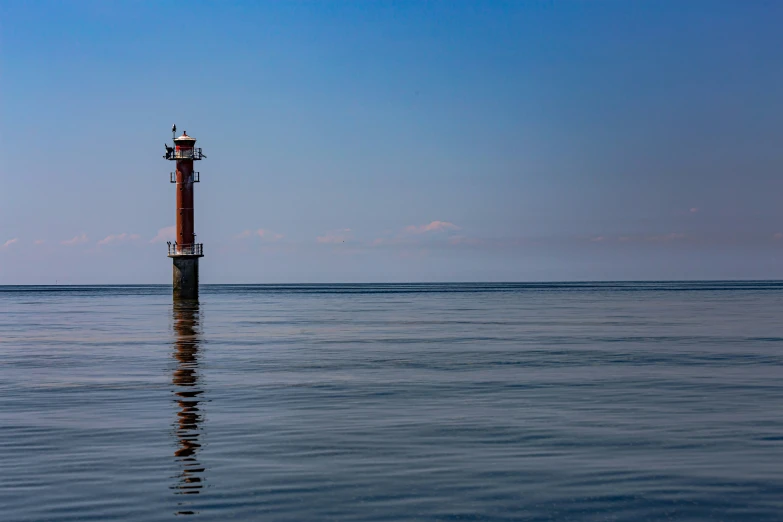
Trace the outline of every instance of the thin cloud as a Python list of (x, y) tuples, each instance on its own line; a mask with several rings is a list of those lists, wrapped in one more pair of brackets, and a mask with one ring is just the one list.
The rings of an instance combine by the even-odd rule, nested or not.
[(451, 232), (460, 230), (462, 228), (451, 222), (436, 220), (426, 224), (407, 226), (395, 235), (377, 238), (370, 243), (373, 246), (410, 245), (410, 246), (437, 243), (446, 238), (451, 245), (476, 245), (480, 243), (479, 239), (472, 238), (462, 235), (455, 235), (451, 234), (444, 236), (443, 232)]
[(264, 240), (271, 241), (277, 241), (284, 238), (284, 235), (269, 230), (263, 229), (258, 229), (256, 230), (246, 230), (236, 236), (238, 240), (239, 239), (244, 239), (256, 236)]
[(0, 248), (5, 249), (9, 248), (12, 245), (18, 242), (18, 238), (14, 238), (6, 241)]
[(267, 239), (269, 240), (276, 241), (282, 239), (285, 235), (266, 230), (260, 229), (256, 231), (257, 235), (263, 239)]
[(318, 236), (316, 239), (318, 243), (325, 244), (334, 244), (343, 243), (352, 240), (353, 236), (352, 232), (350, 228), (341, 229), (328, 232), (322, 236)]
[(428, 224), (416, 226), (414, 225), (406, 227), (405, 231), (408, 233), (419, 234), (430, 232), (438, 232), (452, 230), (460, 230), (460, 227), (451, 222), (435, 220)]
[(89, 240), (85, 232), (81, 234), (76, 236), (71, 239), (67, 240), (61, 241), (61, 244), (69, 246), (86, 243)]
[(169, 241), (172, 241), (176, 239), (176, 228), (175, 225), (173, 225), (159, 229), (155, 237), (150, 240), (150, 243), (157, 243)]
[(40, 240), (35, 240), (34, 243), (36, 245), (41, 245), (45, 243), (45, 240), (39, 239)]
[(682, 233), (670, 233), (670, 234), (655, 236), (651, 236), (646, 239), (649, 241), (669, 241), (681, 239), (685, 239), (686, 235)]
[(639, 241), (654, 242), (666, 242), (685, 239), (689, 237), (683, 233), (671, 233), (666, 234), (647, 236), (633, 236), (629, 235), (617, 236), (606, 236), (602, 235), (594, 236), (583, 236), (579, 239), (597, 243), (611, 243), (615, 242), (624, 243)]
[(137, 240), (141, 237), (137, 234), (119, 233), (121, 234), (113, 234), (108, 236), (96, 244), (101, 245), (108, 245), (114, 243), (120, 243), (133, 240)]
[(700, 209), (697, 207), (693, 207), (689, 209), (691, 213), (695, 213), (699, 212)]
[(778, 233), (773, 234), (773, 238), (776, 240), (780, 240), (783, 239), (783, 233), (778, 232)]

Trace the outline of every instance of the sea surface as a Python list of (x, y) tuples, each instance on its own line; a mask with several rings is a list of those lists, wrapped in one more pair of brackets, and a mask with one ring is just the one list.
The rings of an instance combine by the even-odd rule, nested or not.
[(692, 282), (684, 283), (437, 284), (202, 286), (200, 303), (174, 304), (167, 286), (0, 287), (0, 521), (171, 520), (177, 516), (203, 520), (334, 521), (459, 520), (463, 521), (626, 520), (783, 520), (783, 282)]

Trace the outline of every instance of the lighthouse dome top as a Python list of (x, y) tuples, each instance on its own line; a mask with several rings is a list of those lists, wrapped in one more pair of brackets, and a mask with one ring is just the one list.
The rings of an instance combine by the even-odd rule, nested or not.
[(192, 137), (187, 135), (186, 130), (181, 137), (174, 138), (174, 142), (178, 144), (192, 144), (196, 142), (196, 139)]

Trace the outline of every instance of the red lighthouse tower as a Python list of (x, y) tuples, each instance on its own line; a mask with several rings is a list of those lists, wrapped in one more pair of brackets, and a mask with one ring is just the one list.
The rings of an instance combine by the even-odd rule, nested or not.
[[(176, 172), (170, 174), (170, 183), (176, 183), (176, 242), (169, 244), (168, 256), (173, 259), (173, 293), (175, 298), (184, 299), (198, 299), (198, 266), (199, 258), (203, 256), (203, 245), (195, 241), (196, 236), (194, 232), (194, 183), (199, 182), (199, 173), (194, 171), (194, 162), (207, 157), (201, 153), (201, 148), (195, 148), (196, 139), (183, 132), (182, 136), (173, 138), (174, 147), (166, 146), (165, 159), (176, 161)], [(176, 126), (172, 126), (172, 133), (176, 134)]]

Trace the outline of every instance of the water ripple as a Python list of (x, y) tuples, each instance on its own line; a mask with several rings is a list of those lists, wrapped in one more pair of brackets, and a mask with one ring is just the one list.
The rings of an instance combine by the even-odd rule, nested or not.
[(0, 287), (0, 499), (4, 520), (168, 520), (177, 515), (210, 520), (619, 520), (779, 520), (783, 505), (783, 333), (780, 322), (783, 282), (508, 283), (371, 285), (205, 285), (200, 303), (172, 304), (167, 286)]

